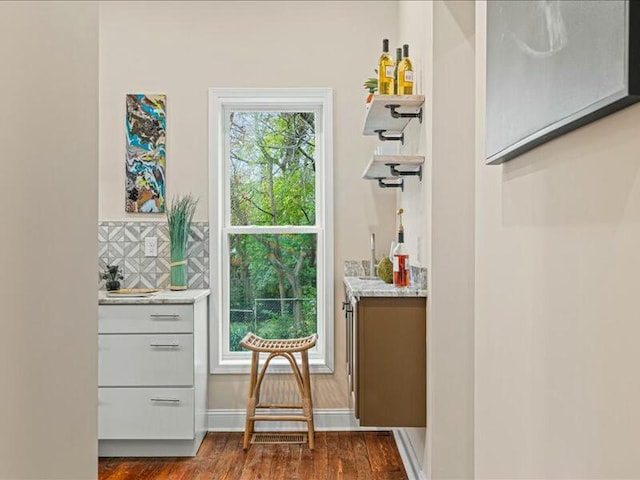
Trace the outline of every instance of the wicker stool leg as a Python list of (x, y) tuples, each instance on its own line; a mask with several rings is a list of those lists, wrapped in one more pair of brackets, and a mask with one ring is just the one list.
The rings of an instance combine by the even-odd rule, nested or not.
[(257, 380), (257, 372), (259, 361), (259, 352), (254, 351), (252, 354), (251, 370), (249, 384), (249, 392), (246, 413), (245, 428), (243, 442), (243, 449), (246, 450), (249, 448), (250, 440), (253, 433), (255, 423), (254, 419), (256, 406), (258, 401), (256, 396), (258, 393), (258, 389), (256, 384)]
[[(248, 401), (243, 446), (246, 451), (249, 447), (254, 432), (255, 422), (268, 420), (277, 421), (307, 421), (309, 448), (314, 450), (314, 430), (313, 407), (307, 350), (316, 344), (317, 335), (313, 334), (307, 337), (295, 339), (263, 339), (249, 332), (240, 343), (242, 347), (252, 351), (252, 359)], [(260, 403), (260, 388), (270, 362), (276, 356), (281, 356), (287, 359), (291, 366), (295, 380), (300, 392), (301, 402), (296, 404), (272, 403)], [(300, 409), (301, 406), (304, 414), (290, 415), (278, 415), (256, 414), (256, 409), (271, 408), (276, 409), (291, 408)], [(259, 352), (270, 353), (259, 372)], [(295, 351), (301, 354), (301, 368), (299, 367), (294, 355)]]
[(314, 450), (314, 428), (313, 409), (308, 361), (308, 353), (306, 349), (300, 353), (301, 355), (303, 388), (303, 396), (302, 401), (304, 414), (307, 418), (308, 430), (308, 435), (309, 449)]

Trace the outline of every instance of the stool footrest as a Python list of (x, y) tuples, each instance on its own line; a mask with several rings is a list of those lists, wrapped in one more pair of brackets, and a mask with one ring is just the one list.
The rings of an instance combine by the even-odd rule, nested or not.
[(255, 406), (255, 408), (260, 409), (258, 408), (273, 409), (302, 409), (304, 405), (300, 404), (287, 404), (265, 403), (261, 403)]
[(249, 420), (254, 421), (295, 421), (306, 422), (310, 419), (304, 416), (290, 416), (282, 415), (284, 416), (276, 415), (257, 415), (253, 416), (249, 416)]
[(307, 433), (289, 432), (257, 432), (252, 435), (250, 443), (253, 444), (302, 444), (307, 443), (308, 440)]

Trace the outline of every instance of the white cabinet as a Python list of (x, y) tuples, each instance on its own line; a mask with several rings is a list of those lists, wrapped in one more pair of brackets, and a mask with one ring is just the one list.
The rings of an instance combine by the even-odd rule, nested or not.
[(192, 387), (194, 383), (194, 365), (193, 334), (104, 334), (99, 336), (99, 386), (104, 387), (126, 387), (167, 385)]
[(194, 421), (194, 388), (114, 388), (101, 388), (99, 398), (99, 430), (101, 439), (116, 439), (154, 440), (177, 439), (190, 440), (194, 439), (195, 426)]
[(99, 372), (98, 417), (99, 456), (195, 456), (206, 432), (207, 368), (207, 290), (190, 290), (185, 292), (162, 292), (148, 298), (111, 298), (101, 295), (99, 310)]
[[(193, 321), (193, 305), (187, 305), (157, 304), (159, 305), (131, 304), (120, 303), (122, 304), (101, 304), (99, 311), (99, 322), (98, 326), (100, 334), (123, 333), (192, 333), (194, 328)], [(112, 298), (104, 298), (100, 302), (112, 301)], [(151, 301), (154, 295), (147, 300)]]

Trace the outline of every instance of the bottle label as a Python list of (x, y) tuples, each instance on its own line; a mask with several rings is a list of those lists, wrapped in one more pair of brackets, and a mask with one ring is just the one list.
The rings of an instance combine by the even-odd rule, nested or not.
[(390, 66), (385, 66), (385, 76), (388, 78), (394, 78), (394, 66), (392, 65), (388, 65)]
[(393, 282), (394, 286), (399, 287), (408, 287), (410, 283), (409, 274), (409, 259), (407, 254), (403, 254), (401, 255), (394, 255), (393, 268)]
[(405, 71), (404, 72), (404, 81), (408, 83), (412, 83), (414, 80), (414, 76), (413, 71), (407, 70)]

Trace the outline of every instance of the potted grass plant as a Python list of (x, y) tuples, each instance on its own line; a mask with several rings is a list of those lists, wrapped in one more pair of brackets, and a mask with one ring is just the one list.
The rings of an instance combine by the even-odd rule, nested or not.
[(190, 228), (197, 202), (191, 195), (186, 195), (181, 197), (176, 197), (169, 203), (166, 214), (167, 216), (170, 241), (170, 290), (187, 290), (186, 249)]
[(371, 77), (364, 82), (363, 85), (366, 90), (368, 90), (369, 94), (366, 100), (367, 106), (372, 100), (374, 95), (377, 91), (378, 87), (378, 79), (373, 77)]

